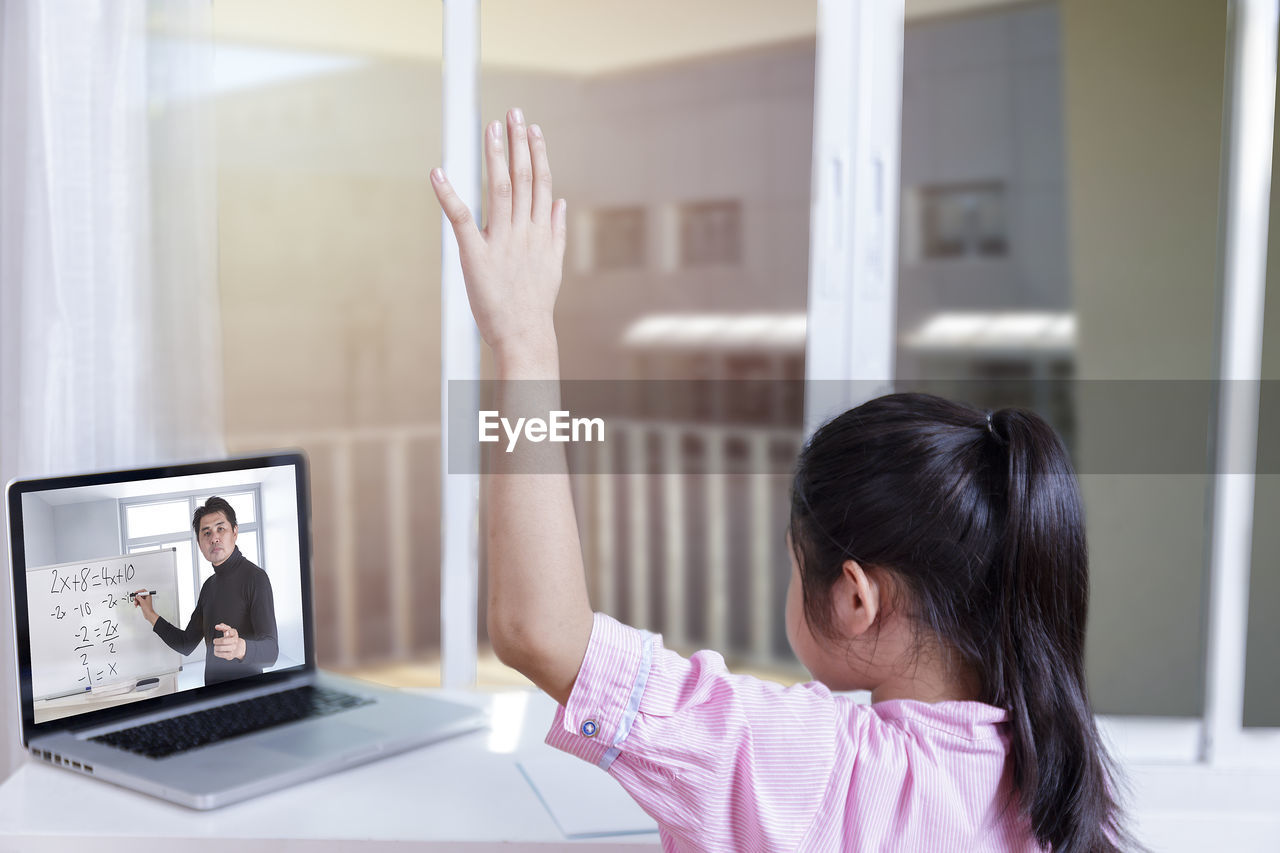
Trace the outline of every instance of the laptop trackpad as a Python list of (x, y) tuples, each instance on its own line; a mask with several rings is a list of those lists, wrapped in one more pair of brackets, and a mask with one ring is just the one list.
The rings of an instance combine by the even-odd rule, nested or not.
[(295, 727), (278, 732), (266, 743), (269, 747), (295, 756), (304, 757), (345, 752), (367, 745), (375, 744), (380, 739), (377, 732), (351, 725), (334, 721), (325, 722)]

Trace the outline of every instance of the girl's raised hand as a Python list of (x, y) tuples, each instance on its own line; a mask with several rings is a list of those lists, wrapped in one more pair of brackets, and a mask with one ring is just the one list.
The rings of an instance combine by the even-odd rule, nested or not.
[(488, 176), (488, 221), (483, 231), (478, 228), (465, 202), (458, 196), (440, 167), (431, 172), (433, 188), (444, 212), (451, 223), (460, 248), (461, 264), (471, 308), (483, 340), (501, 357), (527, 346), (538, 346), (554, 340), (553, 312), (562, 274), (566, 235), (566, 202), (562, 199), (553, 202), (551, 175), (544, 138), (538, 124), (526, 126), (518, 107), (507, 112), (505, 152), (502, 123), (494, 120), (485, 131), (484, 147)]

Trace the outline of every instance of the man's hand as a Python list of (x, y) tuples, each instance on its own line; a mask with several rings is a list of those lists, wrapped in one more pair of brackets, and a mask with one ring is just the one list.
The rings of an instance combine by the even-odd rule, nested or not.
[(520, 109), (511, 109), (506, 117), (506, 136), (509, 156), (504, 156), (502, 124), (494, 120), (485, 131), (484, 149), (489, 178), (488, 221), (484, 230), (479, 230), (465, 202), (458, 196), (439, 167), (431, 172), (433, 189), (456, 234), (470, 305), (480, 333), (497, 357), (520, 356), (527, 346), (542, 348), (550, 342), (554, 348), (553, 311), (561, 280), (566, 237), (566, 201), (553, 201), (551, 176), (543, 134), (537, 124), (526, 127)]
[(159, 617), (149, 600), (148, 590), (144, 588), (136, 591), (133, 595), (133, 600), (134, 606), (141, 609), (144, 616), (153, 627)]
[(214, 638), (214, 653), (216, 657), (228, 660), (242, 660), (246, 652), (246, 644), (244, 639), (239, 636), (237, 630), (224, 623), (220, 623), (215, 626), (215, 630), (220, 630), (224, 633), (221, 638)]

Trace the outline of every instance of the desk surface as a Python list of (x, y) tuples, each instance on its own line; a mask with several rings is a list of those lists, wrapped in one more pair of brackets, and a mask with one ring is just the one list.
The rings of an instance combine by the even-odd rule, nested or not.
[[(521, 759), (561, 754), (542, 743), (555, 708), (553, 701), (538, 691), (491, 692), (435, 691), (439, 695), (490, 710), (493, 727), (209, 812), (198, 812), (30, 760), (0, 786), (0, 851), (105, 851), (150, 849), (284, 853), (288, 851), (389, 850), (557, 850), (573, 844), (575, 850), (657, 851), (661, 848), (657, 832), (572, 841), (565, 837), (516, 765)], [(601, 784), (617, 784), (600, 772)]]
[[(0, 853), (137, 853), (145, 849), (173, 853), (341, 853), (349, 851), (458, 851), (492, 853), (565, 850), (655, 853), (661, 849), (657, 832), (583, 840), (567, 840), (517, 765), (532, 759), (576, 761), (542, 743), (556, 706), (550, 698), (533, 689), (496, 692), (423, 691), (489, 710), (492, 727), (213, 811), (198, 812), (30, 760), (0, 786)], [(1132, 826), (1151, 848), (1172, 853), (1219, 849), (1256, 853), (1280, 851), (1280, 768), (1210, 767), (1186, 762), (1167, 764), (1128, 762), (1127, 773), (1133, 789)], [(618, 784), (600, 771), (599, 785)], [(1118, 727), (1110, 736), (1124, 740)]]

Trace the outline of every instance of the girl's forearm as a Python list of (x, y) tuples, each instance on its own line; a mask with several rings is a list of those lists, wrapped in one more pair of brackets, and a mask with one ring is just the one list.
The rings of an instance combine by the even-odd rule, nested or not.
[[(488, 171), (488, 218), (481, 232), (468, 205), (461, 199), (439, 167), (431, 172), (432, 185), (457, 239), (469, 303), (479, 331), (497, 358), (500, 389), (498, 403), (501, 417), (545, 417), (559, 406), (558, 359), (552, 317), (562, 275), (566, 233), (566, 201), (553, 199), (545, 139), (538, 125), (526, 125), (522, 111), (514, 107), (506, 116), (505, 152), (501, 122), (492, 122), (485, 132), (484, 153)], [(554, 443), (523, 442), (508, 453), (505, 446), (492, 449), (488, 493), (489, 633), (495, 652), (562, 703), (567, 700), (586, 650), (592, 625), (564, 452)]]
[[(488, 627), (491, 642), (500, 659), (519, 670), (559, 702), (566, 703), (589, 641), (593, 618), (587, 594), (579, 536), (564, 451), (558, 443), (522, 441), (508, 453), (504, 444), (495, 444), (490, 451), (490, 475), (487, 479)], [(499, 382), (498, 411), (503, 418), (545, 417), (560, 407), (558, 355), (554, 333), (548, 330), (495, 349)]]

